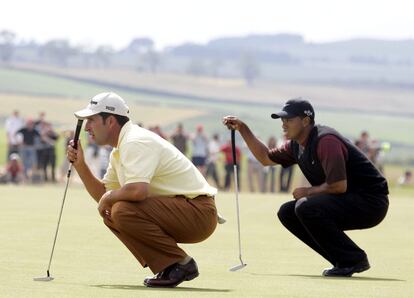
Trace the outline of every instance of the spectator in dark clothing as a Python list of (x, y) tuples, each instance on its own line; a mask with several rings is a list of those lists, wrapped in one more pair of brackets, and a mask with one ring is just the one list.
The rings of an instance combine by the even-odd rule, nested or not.
[(45, 120), (46, 116), (46, 113), (42, 111), (43, 112), (39, 112), (39, 118), (35, 121), (34, 122), (35, 129), (39, 131), (41, 130), (40, 126), (47, 121)]
[(270, 165), (279, 164), (285, 167), (298, 164), (311, 186), (296, 188), (293, 192), (293, 200), (282, 205), (278, 213), (279, 218), (284, 226), (297, 237), (332, 264), (333, 268), (324, 270), (322, 274), (326, 276), (352, 276), (352, 274), (362, 272), (370, 268), (366, 253), (353, 242), (344, 232), (345, 230), (364, 229), (375, 226), (383, 220), (388, 210), (388, 188), (386, 180), (376, 168), (356, 146), (333, 129), (325, 126), (315, 125), (313, 108), (309, 102), (299, 98), (287, 101), (281, 112), (272, 114), (272, 118), (281, 118), (283, 131), (290, 141), (278, 148), (270, 150), (256, 138), (245, 123), (232, 116), (225, 117), (223, 122), (230, 128), (238, 130), (258, 160), (264, 165)]
[(34, 129), (34, 123), (32, 119), (28, 119), (25, 127), (22, 128), (16, 133), (22, 135), (21, 153), (24, 169), (24, 174), (26, 179), (29, 180), (37, 167), (37, 160), (36, 147), (40, 141), (40, 135), (38, 131)]
[(52, 182), (56, 182), (56, 177), (55, 173), (56, 161), (55, 145), (59, 137), (59, 136), (53, 129), (51, 124), (47, 122), (43, 122), (41, 125), (41, 133), (42, 145), (43, 147), (41, 156), (42, 160), (41, 164), (43, 172), (44, 181), (49, 181), (48, 168), (50, 168), (51, 177), (50, 177)]
[(186, 156), (188, 152), (187, 153), (188, 149), (187, 144), (188, 138), (185, 134), (183, 129), (183, 125), (180, 123), (179, 123), (174, 134), (171, 136), (171, 140), (174, 146), (181, 152)]
[(47, 124), (46, 120), (45, 122), (46, 113), (42, 111), (39, 115), (38, 119), (34, 121), (34, 129), (39, 133), (41, 137), (39, 142), (35, 145), (36, 149), (37, 167), (39, 174), (38, 180), (39, 179), (45, 180), (45, 177), (41, 178), (40, 174), (46, 166), (45, 164), (47, 161), (48, 156), (46, 155), (48, 154), (47, 149), (47, 145), (43, 137), (45, 128)]

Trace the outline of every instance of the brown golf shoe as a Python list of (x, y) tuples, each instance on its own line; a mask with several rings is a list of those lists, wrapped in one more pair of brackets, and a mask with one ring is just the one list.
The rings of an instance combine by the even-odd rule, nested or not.
[(148, 287), (171, 288), (175, 287), (184, 281), (188, 281), (196, 278), (199, 274), (197, 265), (193, 258), (185, 265), (181, 265), (177, 263), (170, 266), (165, 269), (152, 278), (146, 278), (144, 281), (144, 285)]

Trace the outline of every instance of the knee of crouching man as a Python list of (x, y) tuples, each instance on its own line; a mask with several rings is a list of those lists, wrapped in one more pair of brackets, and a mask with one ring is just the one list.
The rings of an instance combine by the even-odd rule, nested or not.
[(296, 201), (295, 208), (295, 214), (299, 217), (300, 217), (306, 214), (307, 209), (309, 208), (308, 200), (307, 196)]
[(299, 199), (296, 203), (295, 208), (295, 213), (297, 217), (303, 220), (304, 219), (317, 219), (323, 217), (323, 209), (319, 202), (315, 200), (304, 197), (304, 198)]
[(295, 217), (294, 210), (294, 201), (290, 201), (281, 205), (277, 213), (277, 215), (279, 219), (282, 223), (288, 222), (293, 217)]
[(118, 226), (124, 222), (126, 218), (128, 218), (131, 213), (130, 204), (132, 204), (126, 201), (118, 201), (112, 205), (111, 212), (111, 221), (117, 225)]

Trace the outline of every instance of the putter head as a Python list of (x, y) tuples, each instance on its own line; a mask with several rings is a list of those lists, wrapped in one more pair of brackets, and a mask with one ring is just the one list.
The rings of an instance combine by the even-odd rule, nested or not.
[(51, 281), (55, 278), (48, 276), (44, 277), (38, 277), (32, 279), (35, 281)]
[(226, 223), (227, 220), (219, 213), (217, 213), (217, 220), (218, 224), (222, 224)]
[(228, 270), (234, 272), (239, 270), (247, 266), (247, 264), (243, 263), (240, 264), (232, 267)]

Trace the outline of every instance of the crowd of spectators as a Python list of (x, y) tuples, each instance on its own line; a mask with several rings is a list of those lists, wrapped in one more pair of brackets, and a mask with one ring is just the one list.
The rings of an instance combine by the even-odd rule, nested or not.
[(55, 172), (56, 166), (56, 161), (55, 146), (59, 136), (53, 128), (52, 124), (45, 119), (46, 116), (44, 112), (40, 112), (37, 119), (30, 118), (24, 119), (21, 117), (19, 111), (15, 110), (6, 120), (5, 125), (7, 148), (7, 161), (6, 166), (1, 174), (1, 182), (10, 182), (18, 184), (24, 182), (31, 183), (50, 182), (56, 182), (56, 176)]
[[(68, 130), (59, 135), (54, 129), (52, 124), (46, 120), (45, 112), (40, 112), (37, 119), (29, 118), (23, 119), (18, 110), (14, 110), (12, 114), (6, 119), (5, 126), (7, 138), (7, 161), (0, 173), (0, 183), (29, 183), (56, 182), (58, 178), (56, 171), (56, 142), (60, 137), (64, 138), (63, 147), (58, 150), (65, 150), (68, 143), (73, 137), (73, 131)], [(220, 140), (220, 135), (216, 133), (210, 137), (206, 134), (202, 125), (197, 125), (193, 133), (187, 133), (180, 122), (171, 134), (163, 132), (160, 126), (151, 126), (147, 128), (166, 140), (168, 140), (190, 159), (193, 163), (207, 179), (212, 180), (216, 187), (222, 190), (229, 190), (233, 181), (233, 161), (231, 143), (230, 139)], [(289, 192), (291, 187), (294, 167), (263, 167), (255, 158), (247, 146), (236, 146), (236, 154), (239, 182), (239, 188), (242, 188), (240, 180), (247, 181), (247, 186), (243, 186), (245, 191), (254, 192)], [(97, 146), (89, 136), (85, 148), (85, 158), (91, 169), (96, 176), (102, 178), (105, 174), (112, 148), (108, 146)], [(383, 173), (383, 162), (384, 148), (377, 140), (371, 139), (367, 131), (362, 131), (355, 144), (372, 162)], [(405, 185), (413, 183), (412, 172), (408, 170), (398, 179), (398, 184)], [(279, 141), (272, 135), (267, 142), (268, 149), (274, 148), (287, 140)], [(64, 158), (58, 176), (64, 177), (68, 167), (68, 161)], [(240, 173), (245, 173), (245, 179), (240, 179)], [(240, 172), (242, 166), (247, 168)]]
[[(29, 118), (24, 119), (17, 109), (5, 120), (5, 127), (7, 139), (7, 163), (0, 172), (0, 183), (34, 183), (55, 182), (64, 177), (68, 168), (68, 161), (64, 158), (59, 168), (56, 162), (56, 150), (64, 151), (74, 134), (71, 129), (58, 134), (51, 123), (47, 121), (45, 112), (40, 112), (37, 119)], [(233, 165), (231, 144), (230, 139), (221, 141), (218, 133), (214, 134), (210, 137), (206, 134), (202, 125), (197, 125), (193, 133), (187, 133), (180, 122), (172, 133), (168, 134), (163, 132), (160, 126), (150, 126), (148, 129), (168, 140), (187, 156), (207, 179), (211, 180), (219, 190), (229, 190), (233, 182)], [(242, 149), (237, 144), (236, 149), (237, 165), (240, 189), (240, 176), (243, 158), (246, 158), (246, 167), (248, 191), (276, 192), (276, 167), (265, 168), (253, 158), (246, 147)], [(101, 179), (105, 174), (112, 148), (108, 146), (97, 146), (91, 138), (87, 137), (85, 148), (85, 159), (94, 174)], [(293, 168), (280, 170), (280, 191), (287, 192), (290, 187)], [(270, 137), (268, 147), (276, 146), (276, 138)], [(63, 138), (63, 148), (55, 148), (59, 138)]]

